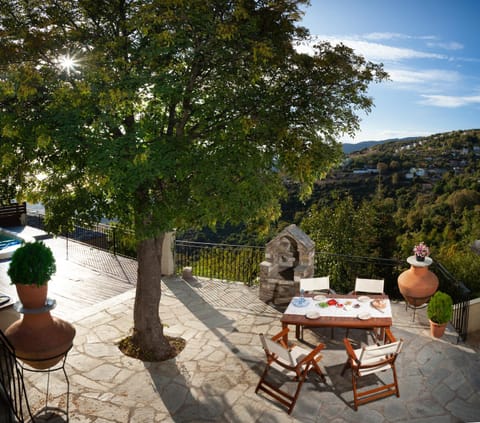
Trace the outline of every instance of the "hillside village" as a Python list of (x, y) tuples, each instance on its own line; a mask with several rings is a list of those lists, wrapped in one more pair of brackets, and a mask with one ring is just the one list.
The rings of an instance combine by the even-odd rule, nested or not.
[(471, 130), (467, 131), (455, 131), (412, 140), (387, 142), (355, 152), (348, 154), (340, 167), (332, 172), (326, 182), (330, 179), (336, 180), (343, 179), (355, 181), (361, 176), (370, 175), (381, 175), (384, 182), (387, 177), (391, 177), (393, 185), (400, 185), (421, 178), (424, 183), (431, 184), (441, 179), (448, 172), (459, 174), (466, 172), (480, 159), (480, 130)]

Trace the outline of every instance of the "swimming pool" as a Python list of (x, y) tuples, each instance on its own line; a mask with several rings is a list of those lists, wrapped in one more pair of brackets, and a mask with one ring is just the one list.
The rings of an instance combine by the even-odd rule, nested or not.
[(7, 231), (0, 229), (0, 259), (4, 259), (9, 258), (13, 255), (13, 253), (24, 240)]

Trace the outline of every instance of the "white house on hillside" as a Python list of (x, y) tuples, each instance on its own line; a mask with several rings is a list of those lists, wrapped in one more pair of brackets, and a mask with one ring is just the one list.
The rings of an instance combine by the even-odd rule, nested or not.
[(421, 168), (410, 168), (409, 172), (405, 175), (406, 179), (412, 179), (416, 176), (418, 177), (422, 177), (426, 175), (426, 173), (425, 169)]

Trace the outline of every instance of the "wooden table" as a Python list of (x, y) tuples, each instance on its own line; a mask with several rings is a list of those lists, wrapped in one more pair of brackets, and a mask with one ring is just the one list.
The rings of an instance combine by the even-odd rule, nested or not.
[[(362, 302), (357, 300), (362, 296), (331, 294), (326, 296), (326, 300), (334, 298), (343, 304), (346, 301), (351, 301), (351, 305), (360, 304), (360, 308), (356, 309), (352, 307), (349, 311), (344, 313), (347, 316), (342, 316), (342, 312), (336, 309), (336, 306), (329, 306), (325, 308), (318, 307), (318, 303), (323, 301), (314, 300), (312, 295), (306, 296), (306, 300), (310, 303), (307, 307), (296, 308), (292, 309), (292, 303), (296, 297), (291, 302), (281, 319), (283, 329), (293, 324), (296, 328), (296, 338), (300, 338), (300, 327), (308, 327), (312, 328), (325, 327), (333, 328), (338, 327), (350, 329), (371, 329), (375, 328), (384, 329), (392, 326), (392, 318), (390, 302), (387, 295), (367, 295), (371, 300), (378, 299), (387, 300), (387, 306), (383, 313), (375, 309), (371, 306), (370, 301)], [(307, 312), (314, 310), (320, 312), (320, 317), (312, 319), (305, 316)], [(373, 316), (365, 320), (358, 318), (353, 314), (359, 314), (369, 312)], [(286, 343), (289, 340), (285, 339)]]

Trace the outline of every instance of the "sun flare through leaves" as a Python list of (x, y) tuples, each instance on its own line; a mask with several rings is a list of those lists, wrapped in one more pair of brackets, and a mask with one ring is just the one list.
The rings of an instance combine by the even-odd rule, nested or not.
[(66, 54), (58, 57), (58, 64), (59, 66), (61, 71), (65, 71), (69, 77), (71, 73), (79, 72), (78, 71), (79, 63), (75, 56), (68, 53)]

